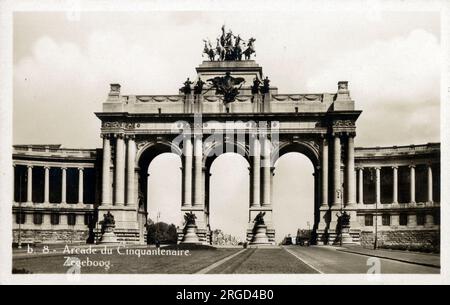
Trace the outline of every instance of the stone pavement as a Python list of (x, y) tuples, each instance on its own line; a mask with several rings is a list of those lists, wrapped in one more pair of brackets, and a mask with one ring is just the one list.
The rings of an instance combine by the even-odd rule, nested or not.
[(361, 247), (356, 245), (346, 245), (337, 249), (340, 250), (339, 251), (358, 254), (369, 256), (382, 258), (420, 265), (432, 267), (440, 268), (440, 255), (432, 253), (424, 253), (405, 251), (396, 250), (380, 249), (375, 250)]

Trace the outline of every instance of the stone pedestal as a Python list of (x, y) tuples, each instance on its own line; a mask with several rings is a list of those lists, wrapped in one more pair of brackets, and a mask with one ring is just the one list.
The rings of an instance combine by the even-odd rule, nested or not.
[(253, 245), (266, 245), (270, 244), (269, 239), (267, 235), (267, 226), (264, 224), (257, 224), (254, 229), (254, 233), (253, 238), (250, 244)]
[(111, 224), (107, 224), (109, 225), (105, 225), (105, 229), (103, 234), (99, 243), (102, 244), (115, 244), (120, 242), (117, 239), (117, 237), (114, 232), (115, 225)]
[(197, 235), (197, 226), (194, 224), (187, 224), (185, 228), (185, 234), (184, 234), (182, 243), (186, 244), (187, 243), (200, 243), (199, 239)]
[(355, 242), (353, 240), (353, 238), (350, 233), (350, 225), (343, 225), (340, 238), (342, 240), (342, 244), (355, 244)]

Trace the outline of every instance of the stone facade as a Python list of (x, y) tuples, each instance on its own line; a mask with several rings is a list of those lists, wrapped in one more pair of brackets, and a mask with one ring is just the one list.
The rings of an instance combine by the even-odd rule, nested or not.
[[(425, 229), (403, 230), (389, 228), (382, 231), (378, 232), (378, 247), (383, 248), (397, 250), (424, 251), (427, 252), (440, 252), (440, 234), (439, 230), (433, 229)], [(361, 245), (368, 248), (373, 248), (375, 236), (373, 231), (361, 231)]]
[[(120, 241), (131, 243), (145, 243), (145, 227), (147, 211), (148, 166), (156, 156), (169, 151), (180, 156), (182, 163), (182, 193), (180, 213), (195, 213), (198, 239), (201, 243), (210, 244), (212, 239), (209, 220), (210, 197), (209, 192), (210, 169), (213, 161), (224, 152), (240, 153), (248, 161), (250, 185), (249, 193), (247, 241), (252, 240), (255, 217), (262, 212), (267, 226), (267, 237), (270, 243), (275, 243), (275, 232), (272, 220), (273, 173), (275, 161), (285, 153), (298, 152), (307, 156), (314, 166), (315, 196), (314, 204), (315, 222), (313, 230), (319, 244), (333, 243), (337, 236), (338, 214), (344, 210), (351, 216), (350, 232), (354, 242), (366, 243), (368, 232), (374, 227), (369, 216), (377, 215), (376, 220), (385, 222), (384, 231), (402, 231), (396, 221), (407, 212), (409, 221), (406, 225), (413, 231), (433, 230), (439, 232), (439, 224), (431, 218), (439, 212), (439, 162), (440, 146), (436, 144), (396, 147), (355, 148), (356, 122), (361, 112), (355, 108), (347, 82), (339, 82), (335, 93), (279, 94), (277, 87), (271, 86), (267, 92), (254, 92), (250, 85), (253, 78), (264, 79), (262, 68), (250, 59), (245, 61), (203, 62), (197, 69), (197, 77), (204, 79), (223, 76), (226, 72), (246, 80), (233, 103), (223, 104), (223, 97), (205, 87), (202, 92), (171, 95), (122, 95), (120, 84), (111, 84), (110, 91), (101, 112), (95, 114), (101, 121), (102, 150), (77, 150), (63, 149), (58, 146), (14, 146), (13, 162), (15, 167), (14, 228), (24, 238), (33, 239), (28, 231), (44, 232), (53, 230), (70, 231), (76, 226), (76, 231), (99, 232), (97, 220), (109, 210), (114, 216), (116, 223), (115, 233)], [(41, 241), (58, 241), (68, 236), (42, 234)], [(42, 223), (35, 223), (33, 214), (47, 214)], [(182, 243), (184, 223), (179, 223), (178, 240)], [(78, 218), (93, 214), (93, 224)], [(57, 224), (52, 219), (56, 213), (63, 220)], [(414, 224), (413, 217), (418, 217), (420, 225)], [(28, 215), (24, 221), (20, 219), (22, 214)]]

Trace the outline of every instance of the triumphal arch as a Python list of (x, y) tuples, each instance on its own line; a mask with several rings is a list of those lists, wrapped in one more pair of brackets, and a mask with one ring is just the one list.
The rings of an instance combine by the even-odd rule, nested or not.
[(119, 84), (112, 84), (101, 111), (95, 114), (101, 121), (102, 149), (68, 149), (55, 145), (15, 145), (13, 156), (14, 175), (13, 224), (14, 242), (63, 242), (68, 240), (94, 242), (102, 242), (102, 214), (114, 220), (114, 233), (120, 243), (146, 243), (148, 166), (155, 157), (166, 152), (176, 153), (182, 161), (182, 195), (179, 213), (186, 220), (178, 225), (178, 242), (211, 243), (211, 231), (209, 223), (210, 199), (210, 171), (213, 161), (223, 153), (232, 152), (242, 155), (248, 162), (250, 176), (247, 240), (250, 244), (263, 245), (276, 243), (273, 219), (273, 186), (274, 164), (281, 155), (296, 151), (308, 157), (314, 168), (314, 209), (313, 243), (324, 244), (339, 241), (370, 245), (376, 237), (385, 247), (439, 247), (440, 221), (440, 143), (403, 146), (355, 148), (356, 122), (361, 114), (351, 97), (348, 81), (337, 81), (336, 92), (283, 94), (278, 92), (276, 81), (268, 78), (254, 59), (255, 38), (244, 40), (223, 28), (215, 48), (205, 39), (204, 53), (208, 57), (196, 69), (196, 76), (186, 80), (174, 95), (124, 95)]
[[(253, 221), (259, 213), (263, 211), (268, 243), (275, 243), (275, 233), (272, 220), (272, 187), (274, 164), (277, 158), (288, 152), (300, 152), (309, 158), (314, 166), (315, 192), (315, 226), (318, 241), (326, 242), (335, 236), (339, 213), (345, 210), (352, 220), (350, 232), (357, 240), (360, 228), (356, 221), (356, 196), (354, 139), (356, 135), (356, 122), (361, 112), (355, 109), (355, 102), (351, 99), (347, 81), (339, 81), (335, 93), (280, 94), (277, 89), (263, 73), (263, 69), (253, 60), (229, 56), (212, 58), (196, 68), (197, 74), (193, 82), (187, 79), (177, 95), (122, 95), (120, 84), (112, 84), (107, 100), (103, 104), (103, 111), (95, 114), (102, 122), (101, 135), (103, 139), (102, 202), (99, 210), (111, 210), (116, 220), (116, 234), (135, 238), (142, 233), (147, 203), (147, 177), (148, 167), (153, 158), (164, 152), (174, 152), (182, 158), (182, 204), (179, 212), (195, 214), (199, 242), (209, 243), (210, 238), (209, 215), (209, 178), (212, 161), (223, 152), (236, 152), (245, 157), (250, 165), (250, 201), (248, 205), (248, 241), (253, 239)], [(179, 230), (179, 240), (183, 242), (183, 230)]]

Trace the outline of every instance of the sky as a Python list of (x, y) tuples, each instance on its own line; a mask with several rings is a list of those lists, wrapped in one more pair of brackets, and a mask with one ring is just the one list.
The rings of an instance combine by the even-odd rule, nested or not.
[[(14, 16), (13, 144), (60, 144), (69, 148), (100, 148), (100, 122), (93, 113), (101, 110), (101, 104), (106, 99), (110, 83), (121, 83), (123, 94), (175, 94), (187, 76), (195, 79), (195, 69), (202, 61), (203, 39), (210, 38), (213, 42), (219, 34), (222, 23), (245, 39), (256, 37), (256, 61), (280, 93), (307, 93), (337, 92), (337, 81), (346, 80), (357, 108), (363, 111), (357, 123), (356, 146), (408, 145), (439, 141), (440, 59), (440, 19), (438, 13), (407, 11), (310, 11), (296, 8), (289, 11), (219, 11), (87, 12), (76, 13), (52, 12), (16, 12)], [(294, 215), (297, 220), (289, 222), (277, 221), (278, 239), (289, 233), (294, 234), (298, 227), (305, 227), (308, 221), (312, 222), (312, 165), (306, 157), (298, 154), (290, 154), (282, 157), (277, 165), (274, 185), (275, 217), (281, 220)], [(248, 186), (248, 165), (241, 156), (223, 155), (214, 162), (211, 191), (213, 200), (211, 223), (229, 233), (241, 236), (247, 222)], [(168, 155), (157, 158), (151, 165), (149, 171), (156, 178), (150, 183), (152, 212), (160, 210), (162, 220), (176, 222), (181, 215), (177, 212), (181, 195), (171, 189), (169, 182), (179, 183), (181, 178), (177, 157)], [(234, 209), (241, 211), (238, 217), (229, 212)], [(231, 172), (235, 179), (228, 178)]]

